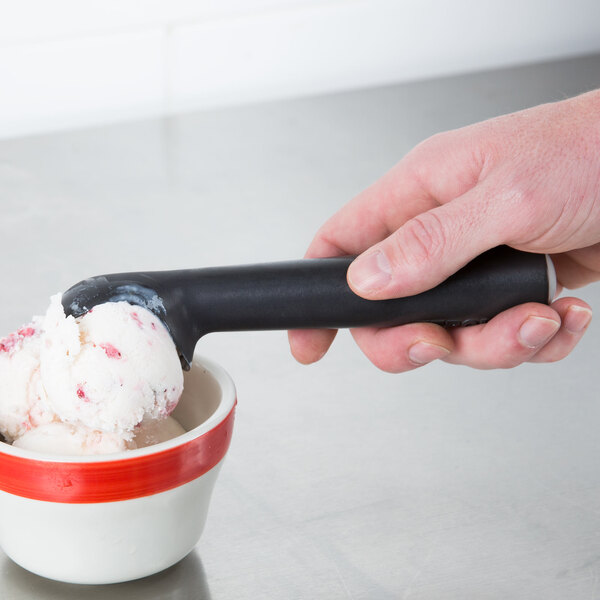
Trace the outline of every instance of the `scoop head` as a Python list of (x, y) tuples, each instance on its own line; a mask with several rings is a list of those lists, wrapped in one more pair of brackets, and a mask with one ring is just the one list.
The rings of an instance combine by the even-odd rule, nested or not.
[(128, 273), (96, 276), (80, 281), (62, 294), (62, 304), (66, 314), (75, 317), (80, 317), (99, 304), (124, 301), (147, 309), (163, 322), (174, 342), (184, 370), (189, 370), (197, 340), (200, 336), (190, 324), (185, 307), (184, 299), (180, 298), (176, 288), (170, 287), (165, 279), (171, 272), (155, 273)]

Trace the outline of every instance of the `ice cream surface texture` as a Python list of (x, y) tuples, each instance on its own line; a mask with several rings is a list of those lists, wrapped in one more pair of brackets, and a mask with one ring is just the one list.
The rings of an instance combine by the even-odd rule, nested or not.
[(118, 435), (76, 426), (62, 422), (51, 422), (31, 429), (13, 442), (14, 446), (39, 452), (55, 454), (76, 455), (106, 454), (128, 449), (128, 443)]
[[(176, 348), (163, 323), (146, 309), (123, 302), (100, 304), (78, 319), (65, 315), (58, 295), (53, 297), (45, 317), (35, 317), (30, 324), (0, 341), (0, 431), (9, 442), (16, 440), (15, 445), (25, 448), (71, 454), (90, 454), (112, 452), (136, 446), (135, 439), (137, 430), (167, 418), (176, 406), (183, 389), (183, 376)], [(154, 425), (160, 430), (170, 427)]]
[(0, 431), (7, 441), (11, 442), (32, 428), (54, 420), (54, 415), (43, 400), (45, 396), (40, 377), (40, 358), (42, 323), (42, 318), (35, 318), (30, 324), (0, 340)]

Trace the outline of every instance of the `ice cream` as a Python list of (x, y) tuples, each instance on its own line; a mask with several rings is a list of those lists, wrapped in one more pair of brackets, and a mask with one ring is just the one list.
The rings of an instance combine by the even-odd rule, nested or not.
[(77, 455), (104, 454), (122, 451), (131, 447), (123, 438), (116, 434), (101, 431), (57, 421), (41, 425), (31, 429), (13, 442), (14, 446), (39, 452), (56, 454)]
[(124, 302), (108, 303), (97, 306), (77, 321), (72, 317), (66, 318), (58, 297), (54, 297), (44, 320), (44, 332), (40, 354), (40, 367), (41, 381), (47, 395), (47, 404), (63, 421), (117, 434), (131, 439), (135, 427), (144, 417), (159, 418), (168, 416), (176, 406), (183, 388), (183, 377), (180, 362), (173, 342), (166, 328), (151, 312)]
[(44, 394), (40, 378), (40, 358), (42, 318), (35, 318), (32, 322), (6, 337), (0, 340), (0, 432), (9, 443), (32, 428), (53, 421), (55, 416), (43, 400)]
[(71, 454), (88, 454), (114, 452), (137, 446), (137, 433), (146, 440), (140, 445), (147, 445), (145, 430), (163, 432), (151, 434), (160, 441), (166, 436), (179, 435), (182, 431), (166, 420), (177, 404), (183, 388), (183, 375), (175, 346), (163, 323), (148, 310), (123, 302), (100, 304), (78, 319), (65, 316), (59, 296), (54, 296), (44, 318), (37, 317), (28, 325), (0, 341), (0, 431), (7, 441), (23, 448)]

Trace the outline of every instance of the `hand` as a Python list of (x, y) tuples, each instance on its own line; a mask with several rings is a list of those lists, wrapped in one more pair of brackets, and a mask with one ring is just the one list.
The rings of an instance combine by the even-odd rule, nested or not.
[[(348, 270), (348, 283), (355, 293), (367, 299), (385, 299), (416, 294), (435, 286), (485, 250), (503, 244), (527, 251), (552, 254), (560, 286), (572, 288), (600, 279), (600, 90), (575, 98), (522, 111), (435, 136), (418, 145), (390, 171), (343, 208), (322, 226), (306, 253), (306, 257), (360, 254)], [(405, 371), (437, 359), (478, 368), (510, 368), (525, 361), (548, 362), (562, 359), (575, 347), (591, 320), (591, 308), (579, 298), (565, 297), (554, 301), (551, 306), (531, 303), (511, 308), (484, 325), (448, 330), (433, 324), (412, 324), (385, 329), (361, 328), (352, 330), (352, 335), (367, 357), (379, 368), (392, 372)], [(291, 352), (302, 364), (320, 360), (334, 340), (335, 330), (290, 331)]]

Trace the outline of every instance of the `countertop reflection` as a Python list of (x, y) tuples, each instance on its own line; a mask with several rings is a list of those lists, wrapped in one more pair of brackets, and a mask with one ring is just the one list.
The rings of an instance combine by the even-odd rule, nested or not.
[(2, 580), (2, 590), (0, 597), (15, 600), (30, 600), (34, 599), (53, 600), (64, 600), (68, 598), (77, 598), (81, 600), (99, 600), (119, 598), (127, 598), (131, 600), (211, 600), (211, 595), (202, 563), (198, 551), (193, 551), (185, 558), (173, 566), (158, 574), (134, 581), (108, 585), (74, 585), (50, 580), (31, 573), (22, 568), (4, 555), (0, 564), (0, 576)]

